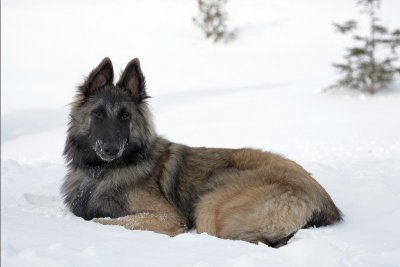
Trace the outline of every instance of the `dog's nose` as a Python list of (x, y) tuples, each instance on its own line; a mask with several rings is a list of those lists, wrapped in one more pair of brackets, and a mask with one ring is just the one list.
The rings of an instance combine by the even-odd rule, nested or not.
[(106, 143), (103, 147), (103, 152), (108, 156), (116, 156), (119, 152), (120, 150), (118, 145), (116, 144), (110, 143)]

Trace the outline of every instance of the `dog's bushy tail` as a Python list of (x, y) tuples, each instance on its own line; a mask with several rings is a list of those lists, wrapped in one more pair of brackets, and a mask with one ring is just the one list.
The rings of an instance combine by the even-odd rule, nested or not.
[(321, 209), (313, 213), (307, 223), (303, 228), (316, 227), (320, 227), (329, 225), (334, 224), (338, 222), (343, 221), (343, 214), (336, 206), (333, 202), (329, 200), (323, 203)]

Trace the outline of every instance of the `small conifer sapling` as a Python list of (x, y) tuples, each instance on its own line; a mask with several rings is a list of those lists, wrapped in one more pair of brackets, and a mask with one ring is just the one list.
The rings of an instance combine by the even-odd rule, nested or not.
[(228, 30), (227, 23), (227, 14), (224, 9), (227, 0), (198, 0), (198, 4), (199, 12), (197, 17), (193, 18), (193, 22), (201, 29), (207, 39), (211, 39), (215, 42), (224, 41), (229, 41), (234, 39), (237, 32)]
[(361, 35), (354, 32), (359, 29), (359, 23), (354, 20), (349, 20), (341, 24), (334, 24), (336, 31), (342, 34), (346, 34), (353, 33), (352, 37), (355, 41), (356, 45), (346, 49), (343, 63), (334, 63), (333, 66), (338, 70), (341, 77), (336, 83), (328, 88), (348, 88), (367, 92), (373, 94), (378, 91), (386, 88), (394, 80), (395, 76), (400, 74), (400, 67), (395, 65), (398, 59), (396, 50), (400, 44), (400, 29), (390, 31), (384, 26), (380, 24), (376, 13), (380, 6), (380, 0), (357, 0), (357, 5), (362, 7), (362, 13), (366, 14), (369, 20), (368, 31), (367, 35)]

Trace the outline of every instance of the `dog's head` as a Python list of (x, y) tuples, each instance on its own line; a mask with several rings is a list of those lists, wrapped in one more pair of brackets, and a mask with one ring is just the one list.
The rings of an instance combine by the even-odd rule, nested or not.
[(136, 58), (129, 62), (117, 83), (113, 84), (114, 72), (110, 58), (105, 58), (89, 75), (78, 89), (76, 98), (72, 105), (70, 114), (71, 118), (66, 147), (64, 152), (68, 160), (73, 161), (75, 156), (89, 164), (97, 164), (131, 159), (141, 153), (144, 148), (148, 146), (154, 135), (150, 112), (145, 101), (148, 97), (145, 88), (145, 79), (140, 66), (139, 60)]

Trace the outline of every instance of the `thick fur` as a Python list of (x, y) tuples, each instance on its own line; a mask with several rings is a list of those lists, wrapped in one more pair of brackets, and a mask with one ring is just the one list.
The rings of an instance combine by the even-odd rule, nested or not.
[(113, 85), (113, 71), (111, 61), (106, 57), (79, 88), (71, 108), (69, 129), (64, 153), (68, 164), (69, 170), (62, 188), (65, 203), (75, 215), (104, 224), (121, 225), (129, 229), (149, 230), (174, 236), (191, 228), (225, 239), (237, 239), (252, 242), (263, 242), (272, 246), (281, 246), (300, 229), (305, 227), (329, 225), (341, 220), (341, 214), (326, 191), (298, 164), (279, 155), (254, 149), (231, 149), (192, 147), (174, 143), (162, 138), (155, 133), (151, 115), (146, 101), (147, 97), (144, 77), (137, 59), (131, 60), (117, 84)]

